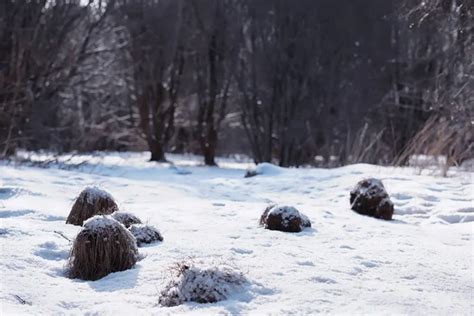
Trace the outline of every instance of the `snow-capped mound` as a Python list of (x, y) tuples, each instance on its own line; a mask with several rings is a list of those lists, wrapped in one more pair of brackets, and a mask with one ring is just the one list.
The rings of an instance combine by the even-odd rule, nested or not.
[(248, 282), (244, 275), (233, 267), (226, 265), (210, 266), (200, 265), (198, 266), (193, 263), (178, 263), (175, 268), (176, 274), (161, 293), (159, 299), (160, 304), (167, 307), (179, 305), (186, 302), (209, 303), (213, 303), (227, 299), (235, 293), (242, 291), (244, 285)]
[(86, 187), (80, 194), (76, 200), (66, 221), (67, 224), (82, 225), (84, 221), (96, 215), (108, 215), (118, 210), (118, 207), (111, 194), (97, 187), (94, 186), (90, 187)]
[(127, 270), (134, 266), (138, 258), (138, 250), (134, 236), (121, 224), (110, 216), (96, 216), (84, 222), (84, 226), (75, 239), (69, 260), (69, 273), (70, 277), (86, 280), (97, 280), (113, 272)]
[(138, 217), (130, 213), (126, 212), (115, 212), (110, 216), (116, 220), (121, 223), (127, 228), (134, 224), (141, 224), (142, 222)]
[(380, 180), (373, 178), (369, 178), (360, 181), (350, 193), (350, 197), (351, 209), (360, 214), (387, 220), (391, 220), (394, 212), (393, 204), (390, 199), (388, 193), (387, 193), (383, 184)]
[(273, 205), (266, 208), (260, 219), (260, 225), (267, 229), (273, 230), (277, 230), (287, 232), (298, 232), (302, 231), (305, 227), (311, 227), (311, 223), (307, 216), (298, 211), (297, 209), (291, 206), (279, 205)]
[(245, 177), (252, 177), (258, 175), (265, 175), (272, 176), (277, 175), (283, 172), (284, 170), (285, 169), (270, 163), (259, 163), (255, 168), (249, 169), (247, 171), (245, 175)]
[(140, 245), (152, 243), (158, 241), (163, 241), (163, 238), (161, 234), (158, 229), (152, 226), (148, 225), (138, 224), (133, 224), (135, 225), (131, 225), (129, 229), (130, 231), (136, 239), (138, 247)]

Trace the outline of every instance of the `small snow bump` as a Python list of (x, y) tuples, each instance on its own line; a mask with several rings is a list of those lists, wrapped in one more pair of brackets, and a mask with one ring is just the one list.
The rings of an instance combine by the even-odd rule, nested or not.
[(368, 268), (378, 267), (379, 265), (376, 263), (372, 261), (362, 261), (361, 264), (362, 265)]
[(355, 249), (347, 245), (341, 245), (340, 248), (342, 249), (346, 249), (353, 250)]
[(252, 254), (253, 252), (253, 250), (246, 249), (240, 248), (231, 248), (230, 250), (236, 253), (241, 254)]
[(297, 264), (303, 266), (315, 266), (313, 262), (309, 261), (296, 261)]
[(321, 276), (318, 276), (310, 278), (310, 281), (321, 283), (330, 284), (336, 284), (337, 282), (333, 279), (326, 277)]

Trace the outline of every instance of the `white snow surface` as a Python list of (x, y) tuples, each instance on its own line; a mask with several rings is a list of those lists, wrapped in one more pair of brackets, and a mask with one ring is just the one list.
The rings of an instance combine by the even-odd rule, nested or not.
[[(111, 153), (107, 154), (68, 157), (46, 169), (0, 163), (0, 314), (186, 314), (342, 314), (385, 314), (472, 315), (474, 286), (474, 195), (473, 172), (452, 169), (446, 179), (411, 168), (392, 168), (361, 164), (334, 169), (287, 169), (266, 165), (269, 171), (251, 178), (242, 177), (251, 164), (227, 159), (217, 160), (221, 167), (202, 167), (194, 157), (169, 155), (174, 165), (147, 162), (148, 153)], [(132, 270), (113, 273), (97, 281), (70, 280), (64, 275), (71, 242), (82, 227), (64, 224), (76, 194), (85, 186), (95, 185), (105, 189), (116, 198), (120, 209), (132, 212), (148, 224), (159, 228), (165, 237), (164, 242), (151, 244), (139, 250), (143, 257)], [(170, 308), (158, 305), (159, 294), (167, 285), (170, 267), (191, 258), (205, 262), (229, 262), (243, 272), (251, 284), (228, 300), (211, 304), (188, 303)], [(360, 215), (350, 210), (349, 193), (359, 180), (371, 177), (381, 179), (395, 206), (394, 221), (384, 221)], [(269, 204), (292, 205), (310, 218), (313, 226), (300, 233), (288, 233), (266, 230), (258, 225), (259, 217)], [(34, 156), (38, 161), (49, 157)], [(75, 169), (69, 164), (82, 163)]]

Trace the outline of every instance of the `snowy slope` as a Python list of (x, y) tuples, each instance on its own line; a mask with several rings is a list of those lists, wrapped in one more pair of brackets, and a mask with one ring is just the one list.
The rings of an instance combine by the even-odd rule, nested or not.
[[(457, 172), (446, 178), (419, 174), (413, 169), (389, 168), (367, 165), (354, 165), (336, 169), (284, 169), (269, 165), (259, 166), (260, 175), (250, 178), (242, 178), (249, 164), (222, 160), (219, 168), (197, 166), (196, 161), (188, 157), (170, 156), (176, 165), (146, 163), (146, 154), (111, 154), (100, 157), (73, 157), (64, 163), (77, 163), (85, 159), (90, 160), (78, 170), (43, 169), (0, 164), (0, 304), (2, 314), (63, 314), (189, 313), (198, 314), (221, 313), (276, 313), (280, 314), (347, 313), (473, 314), (474, 272), (474, 194), (473, 173)], [(140, 252), (145, 256), (134, 269), (112, 274), (98, 281), (90, 282), (68, 279), (63, 274), (71, 244), (65, 237), (73, 239), (80, 227), (64, 224), (75, 197), (86, 185), (98, 185), (113, 194), (122, 210), (134, 213), (146, 222), (159, 228), (164, 237), (164, 242), (141, 248)], [(228, 262), (239, 268), (251, 282), (242, 293), (237, 293), (229, 300), (213, 304), (187, 304), (167, 309), (158, 305), (158, 295), (166, 284), (170, 273), (169, 267), (178, 261), (189, 258), (214, 263)], [(370, 176), (378, 177), (382, 180), (395, 205), (395, 220), (388, 222), (358, 215), (350, 210), (349, 191), (361, 179)], [(296, 234), (265, 230), (258, 226), (258, 218), (269, 203), (280, 203), (294, 206), (312, 220), (312, 228)]]

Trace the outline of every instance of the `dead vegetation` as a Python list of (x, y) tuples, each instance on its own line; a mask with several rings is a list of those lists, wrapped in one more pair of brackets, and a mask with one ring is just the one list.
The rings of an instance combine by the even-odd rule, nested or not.
[(311, 227), (311, 223), (307, 216), (299, 212), (296, 208), (289, 206), (285, 206), (271, 205), (266, 208), (264, 212), (260, 217), (259, 224), (266, 229), (273, 230), (277, 230), (285, 232), (301, 232), (304, 228)]
[(138, 251), (135, 238), (124, 226), (109, 216), (96, 216), (84, 222), (84, 226), (75, 239), (70, 255), (68, 267), (70, 277), (86, 280), (97, 280), (113, 272), (121, 271), (129, 269), (133, 267), (138, 259)]
[(449, 168), (454, 166), (458, 167), (466, 160), (474, 158), (474, 134), (472, 122), (468, 122), (469, 117), (466, 117), (464, 121), (454, 122), (444, 117), (436, 116), (432, 116), (425, 124), (421, 130), (416, 134), (394, 164), (401, 165), (413, 155), (421, 154), (432, 157), (441, 157), (445, 158), (442, 168), (442, 175), (446, 177)]
[(350, 193), (350, 201), (352, 210), (360, 214), (386, 220), (391, 220), (393, 215), (394, 209), (393, 204), (390, 199), (388, 193), (387, 193), (383, 184), (380, 180), (372, 178), (359, 181), (355, 187)]
[(145, 244), (149, 244), (152, 243), (159, 241), (163, 241), (163, 237), (159, 231), (159, 230), (154, 227), (149, 225), (137, 224), (132, 224), (129, 229), (136, 239), (137, 243), (139, 247)]
[(130, 213), (126, 212), (115, 212), (110, 216), (122, 224), (127, 228), (129, 228), (134, 224), (142, 224), (142, 221), (136, 216)]
[(162, 291), (159, 298), (159, 304), (168, 307), (180, 305), (186, 302), (207, 303), (213, 303), (227, 299), (234, 293), (242, 290), (245, 283), (248, 282), (244, 275), (232, 266), (223, 264), (212, 266), (201, 264), (197, 264), (191, 261), (177, 263), (171, 270), (173, 275), (170, 281)]
[(118, 210), (118, 207), (112, 196), (108, 192), (96, 187), (86, 187), (79, 195), (74, 204), (66, 221), (67, 224), (70, 224), (82, 226), (84, 221), (96, 215), (108, 215)]

